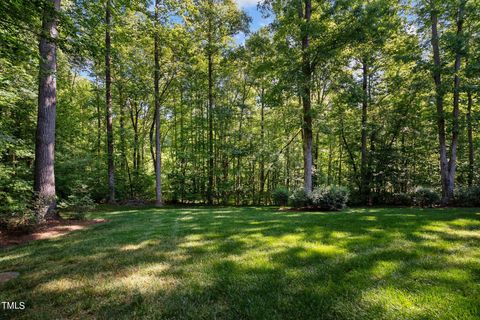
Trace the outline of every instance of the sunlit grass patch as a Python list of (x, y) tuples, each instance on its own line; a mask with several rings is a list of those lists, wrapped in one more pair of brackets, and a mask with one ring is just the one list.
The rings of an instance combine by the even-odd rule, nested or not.
[(477, 209), (424, 209), (394, 208), (354, 209), (333, 213), (311, 212), (282, 212), (272, 208), (157, 208), (95, 211), (90, 217), (110, 219), (109, 223), (74, 232), (63, 238), (39, 241), (0, 252), (0, 270), (20, 272), (20, 277), (0, 287), (0, 301), (26, 301), (27, 310), (6, 314), (1, 310), (0, 318), (47, 319), (55, 318), (100, 319), (170, 318), (267, 319), (478, 319), (480, 315), (480, 217)]

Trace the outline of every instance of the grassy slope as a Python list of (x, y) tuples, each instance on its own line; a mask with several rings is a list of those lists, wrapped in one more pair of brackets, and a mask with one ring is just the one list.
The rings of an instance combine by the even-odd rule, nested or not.
[(36, 242), (0, 252), (0, 271), (14, 270), (22, 273), (20, 277), (4, 285), (0, 290), (0, 301), (27, 301), (27, 311), (7, 312), (0, 316), (34, 319), (71, 318), (108, 318), (115, 319), (150, 318), (291, 319), (480, 319), (480, 209), (352, 209), (341, 213), (283, 212), (265, 208), (165, 209), (97, 211), (91, 216), (109, 218), (111, 222), (73, 233), (63, 238)]

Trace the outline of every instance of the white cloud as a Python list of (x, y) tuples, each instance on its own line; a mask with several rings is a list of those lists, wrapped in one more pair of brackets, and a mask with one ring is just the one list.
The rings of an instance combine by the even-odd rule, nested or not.
[(251, 7), (255, 6), (255, 8), (260, 0), (234, 0), (238, 7), (242, 8)]

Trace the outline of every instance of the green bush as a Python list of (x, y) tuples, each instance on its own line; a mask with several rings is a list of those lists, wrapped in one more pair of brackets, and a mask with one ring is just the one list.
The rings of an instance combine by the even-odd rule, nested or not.
[(413, 195), (413, 201), (415, 205), (422, 207), (431, 207), (439, 203), (440, 201), (440, 197), (438, 193), (432, 189), (431, 188), (423, 187), (417, 187), (414, 192)]
[(95, 208), (96, 205), (90, 195), (88, 187), (85, 185), (79, 185), (74, 189), (74, 193), (70, 195), (59, 203), (58, 207), (65, 212), (69, 219), (79, 220), (83, 220), (85, 217), (85, 213)]
[(310, 195), (310, 199), (312, 207), (322, 210), (337, 211), (345, 208), (349, 197), (349, 191), (347, 188), (340, 186), (322, 186), (315, 189)]
[(458, 189), (455, 194), (455, 204), (459, 206), (469, 207), (473, 207), (480, 206), (480, 189), (479, 185), (474, 187), (466, 187)]
[(409, 193), (398, 192), (400, 193), (393, 193), (385, 197), (385, 204), (389, 205), (400, 206), (410, 206), (413, 204), (412, 197)]
[(14, 209), (3, 207), (5, 208), (0, 209), (0, 231), (7, 234), (14, 235), (18, 235), (27, 234), (32, 232), (36, 229), (37, 223), (36, 218), (32, 210), (25, 208), (20, 208)]
[(293, 191), (289, 198), (290, 202), (292, 206), (297, 208), (309, 206), (310, 204), (310, 200), (309, 193), (308, 193), (302, 188), (298, 188)]
[(273, 204), (280, 206), (285, 206), (288, 204), (289, 196), (289, 192), (287, 188), (283, 187), (277, 187), (272, 193)]
[(70, 195), (66, 200), (61, 201), (58, 207), (65, 212), (69, 219), (78, 220), (83, 220), (85, 217), (85, 213), (95, 208), (95, 204), (93, 200), (87, 195), (81, 196), (74, 195)]

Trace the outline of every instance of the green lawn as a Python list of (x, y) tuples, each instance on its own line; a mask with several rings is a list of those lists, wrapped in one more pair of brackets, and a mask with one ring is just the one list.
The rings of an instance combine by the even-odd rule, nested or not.
[(273, 208), (171, 208), (153, 209), (111, 209), (92, 213), (90, 217), (111, 219), (109, 223), (97, 225), (56, 239), (44, 240), (0, 251), (0, 271), (20, 271), (20, 277), (5, 284), (0, 289), (0, 301), (26, 301), (26, 311), (0, 312), (0, 318), (51, 319), (57, 318), (90, 319), (160, 319), (164, 318), (227, 319), (480, 319), (480, 209), (350, 209), (340, 213), (300, 212), (280, 212)]

